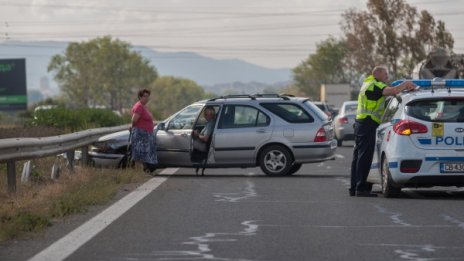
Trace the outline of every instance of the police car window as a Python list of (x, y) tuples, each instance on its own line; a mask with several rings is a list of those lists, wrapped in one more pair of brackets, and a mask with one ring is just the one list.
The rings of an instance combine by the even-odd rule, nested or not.
[(186, 108), (171, 119), (169, 123), (168, 128), (169, 130), (184, 129), (191, 129), (196, 118), (197, 118), (198, 114), (203, 106), (196, 105), (194, 106), (190, 106)]
[(385, 110), (384, 115), (382, 119), (382, 122), (387, 122), (391, 121), (394, 115), (398, 109), (400, 104), (397, 98), (391, 98)]
[(313, 117), (307, 113), (304, 109), (299, 106), (295, 104), (285, 103), (261, 103), (262, 106), (278, 116), (288, 122), (293, 123), (307, 123), (314, 122)]
[(270, 118), (262, 112), (255, 108), (250, 106), (234, 105), (228, 105), (223, 109), (219, 123), (218, 128), (222, 129), (231, 128), (244, 128), (264, 126), (268, 126), (270, 122)]
[(407, 109), (407, 114), (412, 117), (422, 120), (426, 121), (441, 122), (464, 122), (464, 99), (449, 99), (421, 100), (408, 104)]

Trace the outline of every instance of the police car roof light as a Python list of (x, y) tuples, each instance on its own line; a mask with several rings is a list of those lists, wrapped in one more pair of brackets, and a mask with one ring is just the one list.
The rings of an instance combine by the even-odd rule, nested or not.
[[(422, 88), (433, 87), (437, 87), (456, 88), (464, 88), (464, 80), (460, 79), (449, 79), (447, 80), (439, 78), (436, 78), (432, 79), (411, 80), (410, 81)], [(397, 80), (392, 83), (392, 86), (396, 86), (400, 84), (406, 80)]]

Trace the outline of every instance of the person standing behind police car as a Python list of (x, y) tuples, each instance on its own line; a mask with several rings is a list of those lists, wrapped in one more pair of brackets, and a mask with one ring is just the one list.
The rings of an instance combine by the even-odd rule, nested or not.
[(153, 132), (154, 125), (153, 120), (153, 116), (146, 106), (149, 101), (149, 98), (151, 93), (148, 89), (143, 89), (138, 92), (138, 102), (134, 104), (131, 111), (132, 117), (131, 124), (132, 122), (131, 133), (131, 150), (132, 160), (143, 164), (145, 173), (154, 172), (155, 167), (158, 162), (157, 158), (155, 140)]
[(393, 87), (387, 85), (388, 77), (388, 72), (385, 66), (377, 66), (372, 70), (372, 74), (365, 78), (358, 97), (358, 104), (355, 125), (355, 144), (351, 168), (351, 185), (349, 191), (350, 196), (371, 197), (378, 195), (371, 193), (372, 185), (366, 182), (372, 163), (375, 146), (376, 134), (376, 130), (380, 123), (380, 120), (384, 113), (385, 107), (385, 96), (392, 96), (397, 94), (404, 90), (413, 90), (417, 87), (412, 81), (405, 81), (397, 86)]

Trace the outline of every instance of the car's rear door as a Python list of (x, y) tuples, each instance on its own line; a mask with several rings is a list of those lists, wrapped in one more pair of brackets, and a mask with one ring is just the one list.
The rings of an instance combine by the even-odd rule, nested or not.
[(247, 105), (226, 105), (222, 110), (212, 144), (214, 148), (215, 163), (221, 165), (248, 165), (252, 164), (256, 161), (255, 154), (258, 147), (271, 137), (272, 133), (271, 121), (269, 116), (255, 107)]

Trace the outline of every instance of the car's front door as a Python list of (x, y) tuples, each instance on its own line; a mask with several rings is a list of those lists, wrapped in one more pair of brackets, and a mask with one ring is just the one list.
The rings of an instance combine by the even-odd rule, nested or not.
[(159, 164), (169, 166), (191, 166), (190, 153), (191, 136), (193, 125), (197, 117), (203, 106), (195, 104), (185, 108), (166, 122), (164, 128), (158, 129), (156, 135), (156, 140)]
[(386, 108), (385, 112), (381, 120), (381, 124), (379, 126), (376, 131), (376, 142), (372, 164), (370, 174), (368, 178), (369, 181), (375, 183), (381, 183), (381, 175), (382, 153), (385, 149), (385, 147), (390, 139), (391, 134), (392, 130), (392, 121), (397, 113), (398, 109), (400, 105), (400, 100), (394, 97), (389, 99)]

